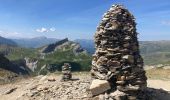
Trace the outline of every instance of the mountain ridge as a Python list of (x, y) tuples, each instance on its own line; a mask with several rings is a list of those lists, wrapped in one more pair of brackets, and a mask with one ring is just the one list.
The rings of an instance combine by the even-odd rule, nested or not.
[(1, 35), (0, 37), (0, 45), (4, 45), (17, 46), (17, 43), (10, 39), (2, 37)]
[(10, 39), (13, 41), (17, 43), (19, 45), (17, 46), (28, 48), (38, 48), (42, 46), (47, 45), (51, 43), (54, 43), (60, 39), (52, 38), (48, 38), (44, 36), (39, 36), (41, 37), (28, 38), (24, 38), (14, 39)]

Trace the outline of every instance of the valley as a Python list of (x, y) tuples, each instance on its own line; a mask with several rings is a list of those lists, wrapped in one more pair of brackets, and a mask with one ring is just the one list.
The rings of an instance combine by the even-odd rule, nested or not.
[[(21, 43), (25, 43), (25, 47), (20, 44), (19, 44), (11, 39), (6, 39), (7, 42), (0, 42), (0, 52), (12, 63), (19, 68), (21, 67), (23, 69), (24, 67), (25, 72), (23, 73), (27, 73), (27, 75), (35, 76), (38, 75), (45, 75), (52, 72), (61, 71), (61, 67), (65, 62), (70, 63), (72, 67), (73, 66), (72, 70), (75, 71), (89, 71), (91, 67), (91, 61), (92, 57), (91, 56), (95, 50), (93, 40), (79, 39), (72, 41), (71, 41), (66, 38), (61, 40), (52, 38), (42, 37), (38, 37), (36, 38), (30, 39), (26, 39), (28, 41), (23, 42), (21, 41), (25, 41), (22, 39), (16, 41), (20, 41)], [(169, 66), (170, 58), (169, 59), (170, 49), (170, 41), (141, 41), (140, 44), (140, 51), (144, 59), (145, 64), (147, 67), (145, 68), (152, 68), (160, 66), (164, 67)], [(34, 39), (38, 41), (39, 41), (39, 45), (36, 49), (35, 47), (37, 46), (31, 46), (27, 45), (31, 42), (27, 42), (32, 40)], [(26, 75), (22, 73), (24, 72), (15, 72), (13, 73), (19, 74)], [(31, 44), (36, 44), (36, 41), (32, 41)], [(12, 69), (11, 72), (13, 72)], [(6, 38), (1, 38), (4, 39)], [(2, 65), (1, 68), (3, 67)]]

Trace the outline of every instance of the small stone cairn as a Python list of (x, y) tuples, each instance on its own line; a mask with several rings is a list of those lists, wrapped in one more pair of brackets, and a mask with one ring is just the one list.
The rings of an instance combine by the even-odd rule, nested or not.
[(68, 63), (64, 63), (63, 67), (62, 65), (62, 70), (63, 76), (62, 77), (62, 81), (67, 81), (71, 80), (72, 76), (71, 71), (71, 65)]
[(145, 72), (143, 68), (143, 60), (140, 54), (139, 49), (139, 44), (137, 38), (136, 25), (134, 16), (126, 9), (121, 5), (113, 5), (104, 15), (102, 20), (98, 27), (94, 37), (95, 39), (95, 44), (96, 50), (94, 55), (93, 56), (91, 74), (94, 79), (91, 84), (90, 89), (92, 93), (93, 96), (98, 95), (96, 96), (100, 95), (100, 100), (145, 100), (145, 97), (142, 91), (144, 90), (147, 85), (147, 77), (145, 76)]

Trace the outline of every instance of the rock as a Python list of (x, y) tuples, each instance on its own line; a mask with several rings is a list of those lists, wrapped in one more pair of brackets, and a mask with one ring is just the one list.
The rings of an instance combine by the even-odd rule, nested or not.
[(56, 81), (55, 77), (51, 76), (49, 78), (48, 76), (48, 81)]
[(14, 88), (9, 89), (3, 93), (6, 95), (9, 94), (13, 92), (18, 88), (16, 87), (12, 87)]
[(121, 84), (121, 85), (125, 84), (125, 81), (116, 81), (117, 84)]
[[(111, 49), (113, 48), (107, 48), (108, 51), (110, 51), (114, 52), (119, 50), (121, 48), (117, 48)], [(114, 39), (113, 38), (113, 40), (114, 40)]]
[(37, 92), (39, 91), (29, 91), (31, 92), (27, 93), (27, 96), (33, 97), (34, 96), (39, 93)]
[(50, 87), (41, 85), (37, 87), (38, 92), (39, 91), (48, 90), (48, 88)]
[(114, 66), (115, 67), (120, 66), (120, 62), (118, 61), (108, 61), (107, 64), (109, 66)]
[(32, 71), (34, 72), (37, 67), (38, 61), (37, 59), (32, 59), (24, 57), (26, 58), (24, 58), (26, 66)]
[(131, 63), (134, 63), (134, 57), (131, 55), (124, 55), (126, 56), (121, 57)]
[(71, 65), (68, 63), (64, 63), (64, 65), (62, 67), (62, 72), (63, 74), (61, 82), (62, 81), (67, 81), (71, 80), (72, 76), (71, 71)]
[(105, 100), (105, 95), (101, 94), (99, 96), (99, 100)]
[(134, 96), (128, 96), (128, 100), (136, 100), (138, 99)]
[(110, 94), (111, 97), (121, 96), (125, 96), (126, 94), (125, 93), (118, 90), (115, 91), (111, 93)]
[(110, 89), (111, 89), (110, 85), (108, 81), (104, 80), (95, 79), (94, 81), (93, 79), (91, 86), (90, 85), (90, 90), (93, 96), (100, 94)]
[(42, 76), (40, 80), (39, 81), (40, 84), (44, 83), (47, 79), (49, 77), (45, 76)]
[(131, 80), (135, 78), (134, 76), (128, 76), (127, 75), (126, 80)]
[(121, 76), (120, 79), (121, 81), (125, 81), (126, 77), (125, 76)]
[[(131, 91), (132, 89), (134, 93), (128, 92), (123, 94), (129, 95), (133, 95), (137, 97), (139, 95), (136, 95), (134, 91), (138, 92), (141, 88), (142, 87), (146, 87), (146, 81), (147, 79), (145, 75), (145, 71), (143, 69), (143, 60), (140, 54), (139, 49), (139, 44), (137, 36), (138, 34), (136, 31), (136, 25), (134, 16), (126, 9), (121, 5), (113, 5), (104, 15), (102, 19), (103, 19), (99, 24), (95, 33), (94, 37), (96, 50), (94, 54), (95, 56), (92, 62), (92, 77), (98, 79), (108, 80), (111, 85), (113, 89), (118, 90), (122, 92)], [(128, 96), (118, 96), (113, 98), (112, 99), (126, 100)], [(94, 95), (97, 95), (102, 93), (105, 92), (101, 90), (97, 89), (95, 89)], [(133, 89), (127, 87), (133, 85), (139, 85), (140, 88), (135, 89)], [(112, 92), (115, 90), (111, 90), (110, 92)], [(95, 92), (98, 91), (100, 92)]]

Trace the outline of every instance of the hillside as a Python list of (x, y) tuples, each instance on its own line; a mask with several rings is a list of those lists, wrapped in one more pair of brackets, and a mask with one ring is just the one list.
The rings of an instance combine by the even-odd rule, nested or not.
[(147, 54), (155, 52), (170, 52), (170, 41), (166, 40), (161, 40), (163, 41), (140, 41), (140, 45), (141, 53), (143, 54)]
[(10, 61), (5, 57), (4, 56), (3, 54), (0, 54), (0, 84), (6, 83), (10, 82), (14, 80), (20, 75), (29, 75), (29, 69), (23, 66), (19, 66)]
[[(70, 63), (73, 67), (73, 71), (86, 70), (90, 70), (91, 64), (91, 54), (93, 54), (94, 50), (94, 45), (92, 40), (88, 40), (84, 39), (83, 40), (79, 39), (74, 41), (71, 41), (66, 38), (59, 41), (40, 47), (36, 49), (19, 47), (7, 45), (0, 45), (0, 52), (1, 52), (11, 61), (16, 64), (20, 66), (27, 66), (35, 75), (40, 74), (46, 74), (50, 72), (53, 72), (57, 70), (61, 71), (61, 66), (66, 62)], [(141, 41), (140, 44), (140, 50), (143, 57), (146, 65), (165, 64), (170, 64), (170, 41)]]
[(72, 66), (72, 70), (75, 71), (86, 70), (90, 70), (91, 61), (91, 57), (88, 53), (87, 55), (87, 51), (81, 47), (78, 43), (71, 41), (70, 41), (67, 39), (63, 39), (63, 40), (35, 49), (27, 48), (17, 47), (6, 45), (0, 45), (0, 52), (1, 52), (12, 62), (19, 66), (23, 66), (29, 68), (29, 70), (31, 70), (33, 75), (44, 74), (46, 74), (50, 72), (54, 72), (58, 70), (61, 70), (61, 66), (66, 62), (70, 63)]
[(0, 52), (4, 54), (9, 60), (14, 61), (24, 59), (25, 57), (29, 57), (34, 58), (38, 56), (37, 53), (38, 52), (34, 49), (28, 48), (17, 47), (8, 45), (0, 45)]
[(0, 45), (3, 45), (1, 44), (5, 45), (4, 44), (7, 45), (13, 46), (17, 46), (17, 42), (16, 44), (15, 42), (11, 40), (0, 36)]
[[(145, 64), (147, 65), (164, 64), (170, 64), (170, 41), (166, 40), (162, 41), (140, 41), (140, 51), (144, 59)], [(46, 53), (47, 52), (51, 52), (46, 50), (48, 50), (55, 51), (53, 50), (58, 48), (55, 48), (56, 42), (57, 41), (59, 41), (59, 39), (43, 37), (43, 36), (41, 37), (37, 37), (29, 39), (12, 39), (14, 40), (7, 39), (10, 41), (15, 41), (14, 43), (20, 46), (20, 47), (35, 48), (43, 48), (42, 51), (42, 52)], [(88, 50), (86, 51), (90, 54), (93, 54), (95, 50), (95, 49), (94, 45), (93, 40), (87, 39), (77, 39), (73, 41), (79, 43), (83, 49)], [(32, 49), (33, 50), (22, 48), (22, 50), (23, 52), (21, 53), (23, 57), (22, 57), (23, 59), (25, 55), (24, 53), (28, 56), (34, 57), (35, 55), (38, 56), (37, 53), (37, 51)], [(10, 59), (15, 59), (18, 55), (18, 54), (16, 55), (9, 55), (14, 57), (10, 57)], [(0, 50), (1, 49), (3, 48), (1, 47), (5, 46), (1, 44)], [(11, 50), (8, 47), (7, 51)], [(31, 52), (32, 50), (33, 54)], [(18, 51), (20, 51), (19, 49)], [(36, 51), (36, 55), (35, 53)], [(15, 54), (14, 52), (13, 54)], [(66, 40), (67, 42), (67, 39)]]
[(144, 59), (145, 64), (151, 65), (162, 64), (170, 64), (170, 41), (141, 41), (140, 44), (141, 53)]
[[(78, 43), (71, 41), (70, 42), (67, 38), (62, 40), (61, 40), (55, 43), (44, 46), (40, 48), (38, 48), (39, 53), (40, 51), (41, 56), (40, 60), (39, 58), (38, 66), (43, 66), (43, 65), (47, 67), (53, 71), (54, 70), (61, 70), (61, 66), (66, 62), (70, 63), (73, 71), (77, 71), (90, 70), (91, 60), (91, 55), (87, 54), (86, 50), (81, 47)], [(42, 70), (43, 73), (47, 73), (46, 72), (46, 71), (44, 72), (42, 68), (41, 69), (39, 68), (38, 70)], [(48, 68), (44, 68), (45, 70)]]

